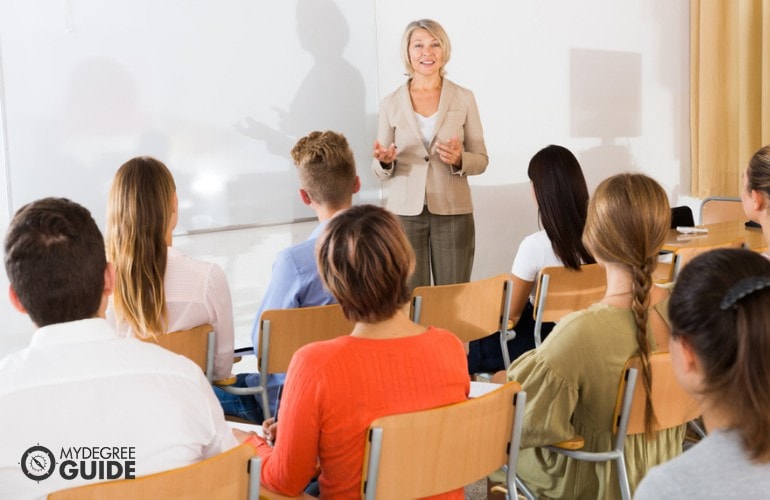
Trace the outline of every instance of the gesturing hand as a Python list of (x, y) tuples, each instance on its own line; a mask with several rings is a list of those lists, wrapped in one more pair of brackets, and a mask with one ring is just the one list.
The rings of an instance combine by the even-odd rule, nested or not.
[(374, 141), (374, 146), (373, 157), (383, 164), (389, 164), (393, 162), (396, 158), (397, 154), (397, 147), (392, 143), (388, 148), (384, 148), (378, 141)]
[(437, 150), (442, 161), (450, 165), (456, 166), (458, 167), (462, 165), (462, 160), (463, 146), (456, 134), (452, 138), (445, 142), (437, 141)]

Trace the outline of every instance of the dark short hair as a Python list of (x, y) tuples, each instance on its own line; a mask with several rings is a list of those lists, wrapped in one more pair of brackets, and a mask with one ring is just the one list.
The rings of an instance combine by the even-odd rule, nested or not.
[(94, 317), (97, 313), (102, 301), (106, 263), (104, 242), (100, 231), (88, 210), (80, 205), (65, 198), (44, 198), (28, 204), (18, 210), (10, 224), (5, 241), (5, 268), (12, 287), (32, 320), (38, 327)]
[(717, 249), (700, 255), (685, 266), (679, 275), (669, 302), (669, 315), (674, 339), (682, 339), (692, 348), (700, 362), (704, 375), (702, 391), (731, 413), (731, 426), (737, 429), (750, 456), (762, 462), (770, 462), (770, 363), (770, 286), (765, 285), (770, 279), (770, 261), (760, 254), (746, 249)]
[(319, 271), (325, 285), (340, 304), (346, 317), (353, 322), (376, 323), (390, 318), (409, 301), (410, 293), (407, 281), (414, 268), (414, 255), (400, 222), (395, 215), (380, 207), (369, 205), (362, 205), (352, 207), (337, 214), (329, 222), (317, 245), (317, 258)]

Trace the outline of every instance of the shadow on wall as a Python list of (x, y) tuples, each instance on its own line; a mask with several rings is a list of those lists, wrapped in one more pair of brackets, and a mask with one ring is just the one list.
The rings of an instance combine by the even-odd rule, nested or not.
[[(314, 64), (302, 81), (288, 109), (273, 107), (279, 118), (279, 128), (274, 128), (254, 117), (246, 117), (244, 123), (237, 127), (241, 133), (264, 143), (271, 153), (290, 159), (290, 152), (297, 140), (315, 130), (334, 130), (345, 135), (354, 153), (359, 174), (364, 185), (363, 192), (373, 193), (371, 198), (379, 196), (375, 176), (361, 174), (368, 170), (371, 159), (371, 144), (375, 136), (376, 126), (376, 116), (366, 114), (366, 87), (361, 72), (343, 56), (350, 39), (350, 29), (338, 5), (330, 0), (300, 0), (296, 7), (296, 29), (302, 48), (313, 56)], [(294, 213), (291, 217), (282, 216), (282, 220), (292, 220), (312, 215), (297, 196), (292, 201)], [(239, 179), (244, 189), (260, 180), (246, 181)], [(296, 173), (292, 167), (285, 174), (295, 179)]]
[(474, 216), (476, 231), (476, 249), (472, 276), (473, 280), (481, 279), (510, 272), (514, 257), (523, 238), (538, 230), (538, 220), (536, 204), (532, 195), (529, 181), (524, 183), (495, 186), (471, 186), (474, 206)]
[(640, 170), (623, 139), (640, 136), (641, 127), (641, 53), (580, 49), (572, 49), (570, 55), (570, 132), (572, 137), (601, 139), (600, 145), (580, 152), (575, 151), (584, 172), (590, 192), (605, 178), (619, 172)]

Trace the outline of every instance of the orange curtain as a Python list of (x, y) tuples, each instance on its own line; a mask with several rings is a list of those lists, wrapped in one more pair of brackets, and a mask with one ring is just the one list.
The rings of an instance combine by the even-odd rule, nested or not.
[(741, 176), (752, 154), (760, 147), (770, 143), (770, 0), (691, 0), (691, 133), (692, 195), (699, 198), (710, 196), (737, 196), (741, 187)]

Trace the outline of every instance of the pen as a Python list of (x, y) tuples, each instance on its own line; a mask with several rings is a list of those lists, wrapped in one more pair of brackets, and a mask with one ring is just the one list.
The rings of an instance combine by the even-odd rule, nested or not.
[(283, 384), (279, 386), (277, 396), (275, 413), (274, 418), (274, 422), (278, 422), (278, 414), (279, 412), (282, 395), (282, 393), (284, 385)]

